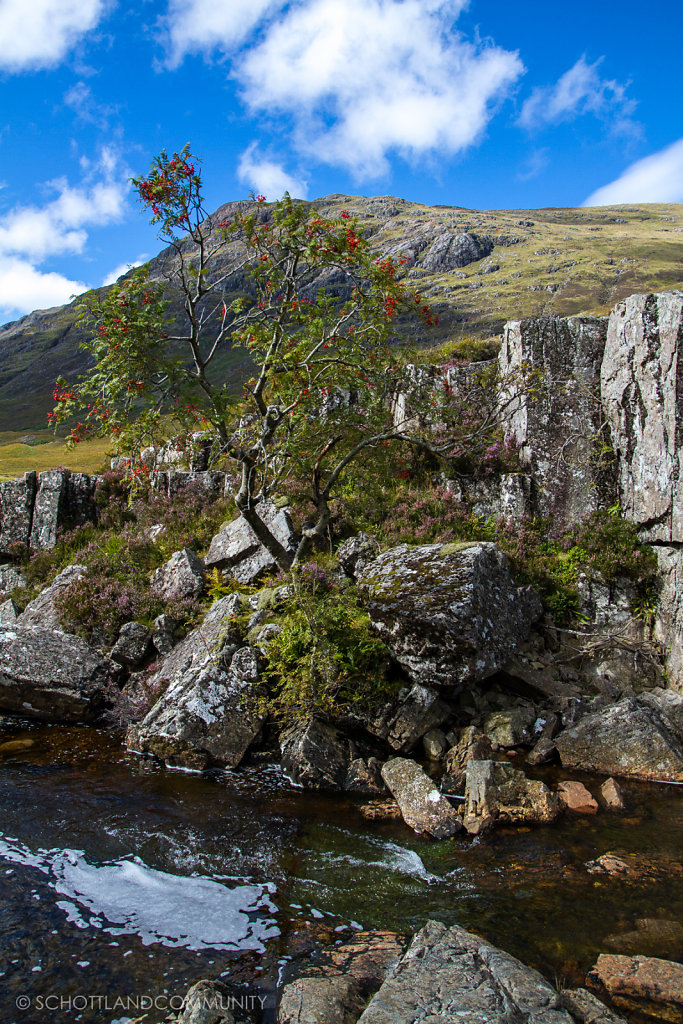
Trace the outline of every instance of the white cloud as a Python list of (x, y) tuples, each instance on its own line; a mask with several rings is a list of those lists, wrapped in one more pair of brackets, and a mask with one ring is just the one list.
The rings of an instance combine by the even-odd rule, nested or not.
[(257, 193), (262, 194), (269, 200), (278, 200), (287, 192), (294, 198), (305, 198), (307, 194), (307, 186), (305, 182), (288, 174), (281, 165), (260, 155), (256, 143), (252, 143), (241, 156), (238, 169), (238, 177), (241, 182)]
[(676, 203), (683, 202), (683, 138), (654, 154), (635, 162), (625, 170), (619, 178), (593, 192), (584, 202), (583, 206), (594, 206), (633, 203), (663, 202)]
[(0, 68), (14, 72), (54, 66), (63, 59), (79, 38), (95, 27), (105, 12), (106, 0), (3, 0), (0, 4)]
[[(240, 0), (235, 5), (219, 0), (172, 0), (169, 18), (172, 64), (188, 52), (218, 48), (230, 53), (250, 42), (236, 59), (232, 73), (243, 86), (245, 99), (253, 112), (282, 113), (293, 119), (292, 142), (297, 151), (309, 158), (348, 168), (359, 177), (378, 176), (387, 170), (387, 155), (392, 149), (413, 160), (439, 154), (454, 155), (477, 141), (487, 126), (495, 108), (524, 70), (517, 54), (492, 45), (475, 47), (452, 27), (468, 0), (304, 0), (290, 5), (278, 0)], [(251, 42), (256, 27), (260, 34)]]
[(592, 113), (601, 117), (614, 115), (622, 128), (636, 104), (626, 96), (626, 87), (615, 80), (602, 80), (597, 70), (603, 59), (599, 59), (594, 63), (589, 65), (584, 54), (553, 86), (535, 88), (523, 105), (518, 123), (526, 128), (531, 129), (547, 124), (553, 124), (572, 119), (586, 113)]
[[(58, 192), (57, 197), (41, 207), (31, 206), (16, 207), (3, 216), (0, 226), (0, 255), (17, 255), (39, 261), (49, 256), (61, 253), (81, 253), (87, 239), (86, 225), (105, 225), (121, 218), (128, 186), (122, 174), (116, 175), (111, 152), (106, 149), (101, 155), (99, 165), (88, 172), (89, 181), (78, 187), (72, 187), (63, 178), (52, 182), (48, 186)], [(102, 175), (102, 180), (92, 180), (98, 174)]]
[(134, 268), (140, 267), (144, 262), (144, 258), (142, 258), (132, 262), (122, 263), (109, 272), (102, 281), (102, 286), (106, 286), (114, 283), (124, 274)]
[(271, 11), (281, 6), (281, 0), (171, 0), (167, 22), (170, 46), (169, 61), (170, 66), (177, 66), (186, 54), (200, 52), (208, 53), (215, 48), (228, 50), (243, 42), (261, 19)]
[(0, 256), (0, 317), (2, 322), (37, 309), (43, 309), (68, 302), (73, 295), (83, 292), (87, 286), (81, 282), (70, 280), (62, 275), (54, 272), (42, 272), (26, 260), (9, 258)]
[(474, 143), (484, 130), (492, 114), (492, 108), (524, 70), (518, 55), (493, 46), (478, 49), (452, 30), (452, 22), (464, 5), (460, 0), (445, 0), (441, 3), (416, 0), (313, 0), (301, 6), (290, 8), (281, 21), (271, 27), (262, 43), (246, 54), (238, 72), (244, 83), (246, 100), (253, 110), (279, 110), (295, 116), (295, 144), (310, 156), (332, 164), (345, 166), (360, 177), (378, 176), (387, 170), (387, 152), (395, 149), (410, 160), (431, 153), (454, 154)]
[(57, 192), (56, 197), (42, 206), (18, 206), (6, 213), (0, 222), (0, 308), (6, 317), (68, 301), (71, 295), (83, 290), (87, 286), (56, 273), (42, 271), (38, 267), (46, 258), (62, 254), (77, 254), (83, 252), (88, 238), (88, 228), (110, 224), (121, 218), (128, 189), (127, 176), (111, 150), (103, 150), (97, 162), (88, 162), (84, 179), (79, 186), (72, 186), (64, 179), (51, 182), (47, 187)]

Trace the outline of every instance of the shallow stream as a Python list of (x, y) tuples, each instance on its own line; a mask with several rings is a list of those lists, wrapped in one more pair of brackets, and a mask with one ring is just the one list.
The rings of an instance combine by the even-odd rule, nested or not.
[[(255, 1020), (273, 1021), (273, 994), (282, 964), (318, 943), (336, 943), (361, 927), (410, 933), (431, 917), (468, 927), (537, 968), (553, 983), (579, 984), (601, 951), (683, 958), (683, 787), (624, 783), (627, 813), (564, 817), (557, 826), (499, 830), (487, 837), (437, 843), (415, 835), (400, 821), (365, 821), (352, 799), (297, 791), (273, 765), (207, 775), (169, 770), (124, 750), (120, 736), (94, 729), (15, 724), (0, 730), (0, 742), (28, 738), (33, 744), (0, 758), (0, 1019), (19, 1024), (126, 1021), (140, 1017), (155, 1002), (145, 1021), (160, 1021), (191, 982), (206, 976), (223, 976)], [(608, 851), (637, 856), (638, 871), (633, 876), (590, 875), (585, 864)]]

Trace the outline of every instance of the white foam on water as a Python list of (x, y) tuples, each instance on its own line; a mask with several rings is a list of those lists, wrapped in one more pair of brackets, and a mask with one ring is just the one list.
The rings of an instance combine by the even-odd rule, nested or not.
[(48, 883), (62, 899), (55, 901), (71, 923), (80, 928), (94, 927), (114, 936), (136, 934), (146, 946), (153, 943), (196, 950), (211, 948), (224, 950), (235, 949), (264, 952), (266, 941), (280, 933), (272, 918), (278, 909), (270, 898), (274, 886), (215, 879), (197, 875), (177, 875), (151, 868), (137, 857), (99, 865), (89, 864), (82, 851), (72, 850), (31, 851), (22, 843), (0, 837), (0, 859), (39, 870), (48, 877)]

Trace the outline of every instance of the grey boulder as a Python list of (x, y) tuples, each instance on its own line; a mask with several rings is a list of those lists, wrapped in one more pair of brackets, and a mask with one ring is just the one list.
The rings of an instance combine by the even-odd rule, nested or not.
[(0, 711), (56, 722), (96, 721), (109, 703), (107, 691), (119, 678), (121, 668), (91, 649), (82, 639), (56, 630), (26, 627), (16, 624), (11, 627), (0, 628)]
[(396, 968), (387, 977), (358, 1020), (358, 1024), (414, 1024), (418, 1020), (435, 1024), (515, 1024), (574, 1024), (572, 1017), (562, 1007), (560, 995), (540, 974), (478, 936), (458, 926), (449, 928), (437, 921), (429, 921), (415, 936), (407, 952)]
[(537, 595), (527, 587), (517, 587), (511, 577), (506, 556), (492, 542), (426, 545), (414, 547), (404, 544), (385, 552), (365, 568), (358, 579), (373, 624), (392, 654), (414, 682), (420, 685), (459, 689), (485, 679), (500, 669), (518, 645), (528, 638), (531, 626), (542, 614), (542, 605)]
[(614, 705), (585, 715), (574, 725), (559, 734), (554, 741), (564, 767), (620, 776), (627, 776), (656, 781), (683, 782), (683, 696), (668, 690), (657, 689), (634, 697), (625, 697)]
[(110, 653), (112, 660), (131, 668), (135, 668), (143, 663), (152, 650), (152, 636), (148, 628), (141, 623), (132, 621), (124, 624), (121, 628), (116, 642)]
[(61, 613), (56, 604), (56, 599), (62, 596), (71, 585), (84, 577), (87, 573), (87, 566), (75, 564), (67, 567), (32, 601), (18, 617), (17, 621), (20, 626), (38, 627), (46, 629), (61, 630)]
[(240, 607), (239, 597), (232, 595), (220, 600), (209, 610), (203, 622), (167, 655), (148, 683), (150, 690), (163, 689), (162, 695), (140, 723), (129, 727), (126, 743), (134, 749), (152, 753), (169, 765), (201, 769), (212, 765), (234, 767), (240, 763), (249, 747), (261, 731), (262, 719), (248, 708), (247, 701), (258, 682), (259, 674), (257, 654), (252, 647), (240, 647), (238, 638), (231, 628), (231, 620)]
[[(251, 584), (267, 573), (275, 571), (277, 566), (271, 555), (262, 545), (245, 519), (239, 517), (233, 521), (224, 525), (220, 531), (212, 540), (209, 551), (204, 561), (207, 569), (217, 568), (227, 573), (242, 584)], [(296, 537), (287, 509), (280, 509), (268, 501), (259, 506), (258, 511), (263, 521), (279, 542), (287, 549), (294, 550), (296, 543)]]
[(200, 596), (205, 588), (204, 564), (191, 549), (186, 548), (174, 553), (171, 558), (154, 573), (151, 582), (152, 589), (164, 600), (181, 600)]
[(439, 791), (431, 780), (415, 761), (401, 758), (395, 758), (385, 763), (382, 769), (382, 778), (398, 804), (405, 822), (418, 833), (426, 833), (437, 839), (445, 839), (454, 835), (462, 829), (462, 825), (457, 814), (448, 801)]

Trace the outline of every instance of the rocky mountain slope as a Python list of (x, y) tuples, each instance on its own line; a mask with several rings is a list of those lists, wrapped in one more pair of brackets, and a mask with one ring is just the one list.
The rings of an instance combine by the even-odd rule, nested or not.
[[(334, 215), (345, 209), (355, 216), (379, 253), (408, 255), (410, 281), (418, 286), (440, 317), (439, 327), (431, 334), (407, 335), (408, 340), (425, 346), (470, 335), (485, 337), (499, 333), (507, 319), (549, 314), (606, 313), (617, 301), (633, 293), (683, 287), (683, 205), (669, 204), (577, 209), (477, 211), (454, 207), (428, 207), (392, 197), (367, 198), (332, 195), (315, 202), (323, 214)], [(85, 335), (75, 323), (75, 303), (33, 313), (0, 328), (3, 357), (0, 369), (0, 429), (36, 429), (45, 425), (45, 412), (50, 408), (53, 383), (59, 374), (72, 377), (86, 367), (85, 358), (79, 346)], [(237, 381), (246, 368), (242, 353), (226, 351), (218, 371)], [(169, 267), (170, 251), (166, 249), (150, 262), (152, 275), (160, 278)], [(230, 216), (237, 204), (230, 203), (215, 211), (216, 222)], [(237, 256), (236, 247), (226, 255), (227, 262)]]

